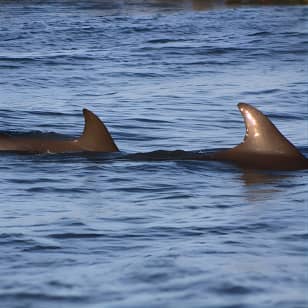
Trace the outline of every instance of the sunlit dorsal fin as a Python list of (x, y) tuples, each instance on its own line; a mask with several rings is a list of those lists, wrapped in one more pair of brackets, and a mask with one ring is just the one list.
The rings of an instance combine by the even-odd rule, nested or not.
[(87, 109), (83, 109), (83, 113), (85, 122), (84, 130), (82, 136), (77, 140), (82, 148), (87, 151), (106, 152), (112, 152), (119, 151), (111, 136), (108, 130), (101, 120), (93, 113)]
[(294, 156), (298, 156), (302, 157), (302, 155), (295, 147), (292, 143), (288, 141), (286, 137), (283, 136), (272, 122), (261, 112), (255, 108), (248, 104), (244, 103), (239, 103), (238, 107), (244, 119), (246, 128), (246, 134), (242, 143), (233, 149), (236, 150), (246, 152), (251, 152), (263, 154), (279, 155)]

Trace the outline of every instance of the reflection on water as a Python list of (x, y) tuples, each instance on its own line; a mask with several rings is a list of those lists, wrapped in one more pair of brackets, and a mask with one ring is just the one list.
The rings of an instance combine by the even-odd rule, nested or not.
[(291, 175), (289, 175), (278, 173), (272, 173), (254, 170), (244, 169), (242, 174), (240, 177), (247, 189), (246, 194), (247, 201), (252, 202), (265, 200), (272, 199), (273, 195), (282, 191), (277, 184), (280, 184), (284, 179), (290, 178)]
[(249, 186), (262, 184), (273, 184), (279, 182), (284, 179), (290, 177), (290, 175), (275, 173), (264, 172), (253, 170), (248, 169), (244, 169), (242, 174), (240, 178), (244, 182), (246, 186)]

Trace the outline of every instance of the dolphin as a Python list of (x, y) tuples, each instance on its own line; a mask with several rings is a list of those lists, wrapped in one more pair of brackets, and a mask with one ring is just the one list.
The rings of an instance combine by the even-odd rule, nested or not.
[(119, 151), (108, 130), (101, 120), (92, 112), (86, 109), (83, 109), (83, 113), (85, 121), (84, 129), (82, 134), (79, 138), (71, 140), (59, 140), (52, 138), (52, 139), (45, 137), (29, 137), (13, 136), (6, 134), (0, 134), (0, 151), (10, 151), (28, 153), (53, 153), (76, 152), (115, 152)]
[[(188, 155), (184, 155), (181, 159), (212, 160), (223, 161), (233, 163), (245, 168), (252, 169), (285, 170), (289, 170), (308, 169), (308, 160), (287, 138), (283, 136), (272, 122), (260, 111), (254, 107), (246, 103), (239, 103), (238, 107), (244, 119), (246, 129), (246, 133), (243, 142), (233, 148), (206, 155)], [(93, 113), (87, 109), (83, 109), (85, 124), (83, 133), (79, 138), (72, 140), (56, 140), (45, 137), (28, 137), (12, 136), (5, 134), (0, 134), (0, 151), (9, 151), (29, 153), (53, 153), (76, 152), (118, 152), (119, 150), (108, 130), (101, 120)], [(143, 153), (140, 157), (147, 158), (151, 157), (151, 153)], [(131, 154), (135, 156), (140, 158), (139, 154)]]
[(301, 154), (299, 150), (284, 136), (280, 132), (272, 122), (261, 111), (246, 103), (239, 103), (238, 107), (244, 119), (246, 129), (246, 133), (243, 142), (233, 148), (211, 154), (207, 158), (212, 160), (225, 161), (233, 163), (246, 168), (276, 170), (289, 170), (308, 169), (308, 160), (305, 156)]

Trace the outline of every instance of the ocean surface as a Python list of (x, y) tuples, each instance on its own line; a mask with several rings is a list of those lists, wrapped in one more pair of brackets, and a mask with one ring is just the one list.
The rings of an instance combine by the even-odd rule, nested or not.
[(231, 147), (241, 142), (245, 133), (244, 123), (236, 104), (241, 101), (251, 103), (268, 115), (280, 130), (307, 156), (308, 152), (308, 6), (250, 6), (202, 7), (181, 1), (0, 1), (0, 129), (1, 133), (77, 137), (83, 130), (82, 108), (89, 108), (105, 122), (122, 152), (118, 154), (63, 154), (23, 155), (11, 153), (0, 153), (0, 307), (10, 308), (65, 307), (141, 307), (308, 308), (308, 171), (265, 172), (242, 169), (225, 163), (193, 160), (193, 153), (208, 152)]

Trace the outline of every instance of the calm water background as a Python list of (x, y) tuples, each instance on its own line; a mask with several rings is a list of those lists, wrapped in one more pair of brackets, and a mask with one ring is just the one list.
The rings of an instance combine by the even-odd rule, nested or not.
[[(307, 195), (308, 171), (266, 173), (243, 170), (223, 163), (179, 160), (179, 152), (168, 152), (168, 159), (157, 161), (159, 153), (123, 160), (117, 155), (32, 155), (0, 154), (0, 307), (303, 307), (308, 306)], [(308, 39), (308, 7), (300, 6), (241, 7), (196, 11), (183, 2), (150, 1), (112, 1), (2, 1), (0, 5), (0, 126), (1, 132), (36, 134), (53, 132), (77, 137), (83, 129), (82, 107), (86, 107), (97, 113), (106, 123), (122, 151), (126, 153), (151, 152), (157, 150), (209, 151), (232, 146), (240, 142), (244, 134), (244, 124), (235, 104), (240, 101), (250, 102), (268, 114), (281, 131), (307, 155)]]

